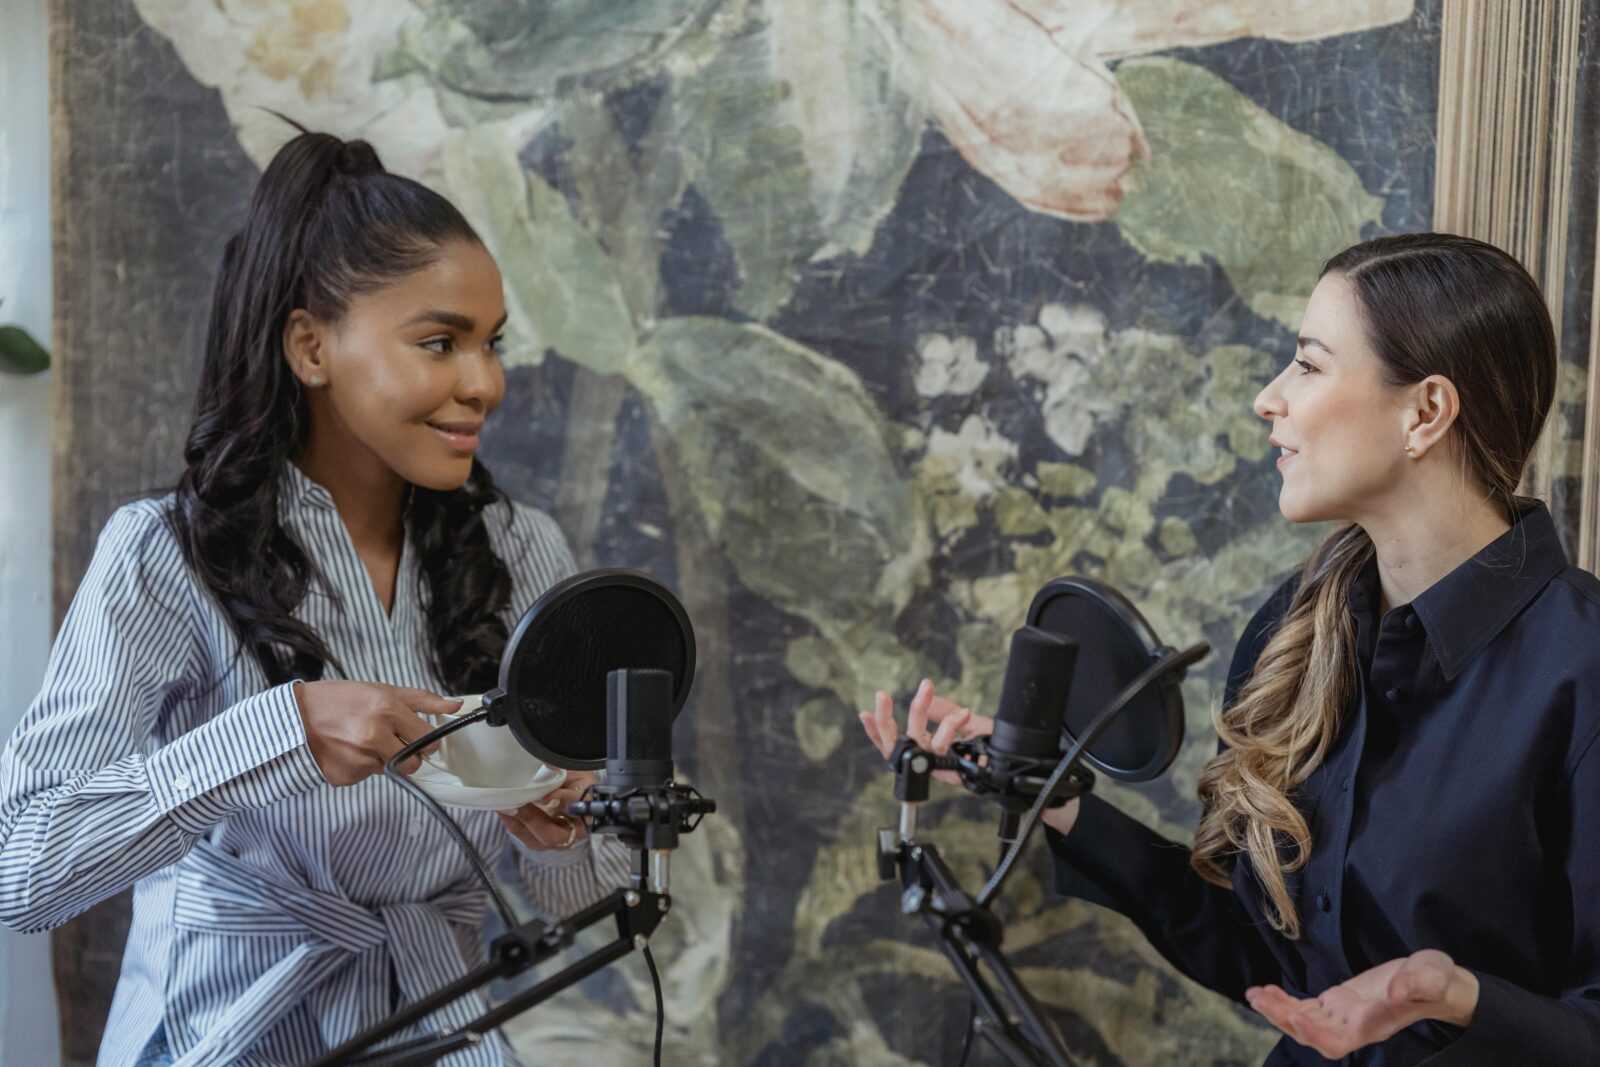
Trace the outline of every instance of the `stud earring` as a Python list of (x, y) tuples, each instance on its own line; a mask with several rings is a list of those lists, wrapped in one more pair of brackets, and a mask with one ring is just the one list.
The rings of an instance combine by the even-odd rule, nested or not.
[(1416, 458), (1414, 448), (1414, 446), (1408, 442), (1404, 449), (1405, 453), (1412, 458)]
[(323, 383), (323, 377), (320, 375), (312, 375), (308, 380), (307, 384), (313, 387), (320, 387)]

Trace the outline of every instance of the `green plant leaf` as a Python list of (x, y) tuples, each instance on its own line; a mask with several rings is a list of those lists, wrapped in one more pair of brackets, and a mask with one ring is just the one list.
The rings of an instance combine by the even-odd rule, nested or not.
[(1241, 297), (1257, 313), (1295, 329), (1324, 259), (1361, 238), (1364, 226), (1380, 222), (1384, 200), (1367, 192), (1350, 163), (1322, 143), (1280, 121), (1216, 75), (1194, 65), (1167, 57), (1127, 61), (1117, 68), (1116, 79), (1134, 105), (1151, 146), (1150, 160), (1141, 167), (1115, 220), (1126, 238), (1147, 257), (1161, 262), (1194, 264), (1212, 260), (1220, 265)]
[(42, 372), (50, 365), (49, 353), (26, 331), (17, 325), (0, 326), (0, 371), (17, 375), (24, 375)]
[(732, 300), (738, 310), (761, 322), (770, 319), (791, 296), (801, 266), (815, 256), (865, 252), (916, 156), (926, 115), (894, 77), (895, 59), (867, 4), (784, 0), (768, 6), (769, 19), (730, 39), (702, 68), (673, 79), (643, 144), (645, 174), (672, 167), (684, 186), (693, 185), (710, 207), (738, 265), (739, 284)]
[(538, 176), (524, 172), (517, 159), (516, 146), (502, 127), (486, 126), (456, 134), (445, 154), (445, 173), (452, 197), (476, 228), (498, 260), (505, 280), (513, 336), (507, 363), (537, 363), (548, 348), (600, 374), (617, 373), (635, 348), (635, 326), (612, 260), (594, 236), (575, 219), (565, 198)]
[(747, 588), (814, 624), (824, 645), (790, 651), (791, 664), (809, 683), (834, 689), (849, 707), (879, 686), (897, 686), (926, 667), (894, 637), (894, 621), (925, 576), (931, 546), (926, 515), (915, 486), (897, 469), (887, 422), (853, 369), (763, 327), (708, 317), (679, 317), (663, 320), (642, 345), (625, 375), (651, 402), (711, 536)]

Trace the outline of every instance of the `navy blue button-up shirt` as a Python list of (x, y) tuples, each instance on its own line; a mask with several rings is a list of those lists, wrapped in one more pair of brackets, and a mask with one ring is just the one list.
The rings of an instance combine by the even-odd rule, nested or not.
[[(1334, 747), (1293, 799), (1312, 829), (1312, 855), (1288, 883), (1302, 918), (1302, 935), (1292, 942), (1270, 928), (1248, 863), (1235, 863), (1232, 890), (1208, 885), (1188, 868), (1188, 852), (1090, 795), (1070, 837), (1049, 831), (1060, 891), (1114, 908), (1133, 919), (1162, 953), (1190, 977), (1237, 1000), (1249, 985), (1278, 983), (1297, 996), (1313, 996), (1374, 966), (1428, 947), (1443, 950), (1480, 979), (1479, 1007), (1466, 1029), (1425, 1021), (1344, 1060), (1365, 1067), (1487, 1067), (1514, 1064), (1572, 1067), (1600, 1065), (1600, 744), (1600, 580), (1567, 564), (1547, 510), (1534, 505), (1510, 531), (1413, 600), (1380, 616), (1376, 564), (1369, 564), (1350, 594), (1359, 684)], [(1225, 700), (1231, 701), (1290, 604), (1293, 580), (1275, 593), (1249, 623), (1234, 654)], [(1269, 1067), (1327, 1064), (1321, 1056), (1285, 1037), (1268, 1058)]]

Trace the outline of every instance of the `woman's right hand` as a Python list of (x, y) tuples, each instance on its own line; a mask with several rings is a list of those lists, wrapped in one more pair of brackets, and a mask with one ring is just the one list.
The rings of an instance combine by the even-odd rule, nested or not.
[[(355, 681), (301, 682), (294, 687), (310, 750), (325, 779), (334, 786), (351, 786), (382, 770), (387, 760), (405, 746), (435, 728), (417, 713), (445, 715), (460, 709), (461, 703), (423, 690)], [(420, 766), (420, 755), (433, 751), (434, 745), (399, 766), (408, 776)]]
[[(993, 734), (994, 722), (991, 717), (976, 714), (935, 693), (931, 680), (923, 679), (909, 706), (906, 732), (920, 747), (937, 755), (945, 755), (953, 742)], [(874, 710), (860, 712), (858, 716), (868, 737), (887, 760), (901, 736), (896, 721), (892, 698), (883, 690), (876, 694)], [(1061, 807), (1046, 809), (1040, 816), (1045, 823), (1064, 835), (1070, 832), (1076, 820), (1080, 806), (1079, 798), (1074, 797)], [(933, 778), (959, 785), (959, 775), (952, 771), (935, 771)], [(928, 722), (936, 724), (936, 730), (929, 735)]]

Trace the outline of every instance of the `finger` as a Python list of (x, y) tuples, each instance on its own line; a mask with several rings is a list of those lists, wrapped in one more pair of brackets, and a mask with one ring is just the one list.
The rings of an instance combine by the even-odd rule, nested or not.
[(550, 848), (552, 843), (545, 840), (540, 830), (532, 826), (525, 820), (519, 817), (516, 812), (497, 811), (498, 816), (507, 830), (517, 837), (525, 844), (537, 849)]
[(994, 728), (994, 721), (992, 717), (972, 713), (961, 731), (963, 739), (972, 739), (992, 735)]
[(877, 732), (875, 715), (870, 711), (860, 711), (858, 715), (858, 720), (873, 746), (881, 751), (881, 746)]
[(954, 715), (963, 715), (968, 716), (972, 714), (970, 710), (943, 696), (933, 695), (928, 706), (928, 715), (930, 720), (936, 723), (940, 723)]
[(582, 790), (572, 790), (563, 788), (553, 791), (545, 797), (543, 801), (536, 805), (538, 809), (548, 815), (561, 814), (565, 815), (567, 806), (581, 799), (583, 795)]
[(887, 692), (879, 691), (876, 696), (875, 713), (877, 744), (882, 755), (887, 759), (892, 753), (894, 744), (899, 735), (899, 730), (894, 718), (893, 701)]
[(537, 842), (540, 848), (564, 848), (576, 843), (588, 834), (582, 822), (564, 814), (549, 815), (534, 805), (530, 804), (510, 812), (500, 812), (503, 820), (508, 819), (523, 830), (527, 837)]
[[(410, 744), (424, 737), (436, 727), (407, 709), (397, 709), (388, 718), (394, 734), (405, 744)], [(420, 755), (429, 755), (436, 751), (440, 742), (434, 741), (420, 751)]]
[(407, 687), (394, 687), (393, 694), (409, 708), (430, 714), (441, 715), (451, 714), (459, 709), (463, 704), (463, 700), (450, 698), (424, 690)]
[(932, 681), (925, 678), (920, 684), (910, 704), (906, 734), (926, 748), (928, 708), (934, 696)]
[(892, 729), (886, 731), (875, 713), (870, 712), (863, 715), (863, 725), (872, 743), (884, 758), (889, 757), (897, 740), (897, 731)]
[[(414, 755), (396, 764), (396, 769), (402, 774), (408, 777), (413, 774), (420, 768), (422, 760), (419, 753)], [(406, 739), (396, 733), (395, 738), (396, 743), (390, 751), (379, 761), (381, 766), (386, 766), (408, 743)]]
[(947, 718), (941, 722), (930, 743), (930, 749), (936, 754), (942, 755), (946, 753), (961, 727), (964, 726), (971, 713), (965, 709), (960, 709), (958, 713)]
[(1266, 1018), (1275, 1026), (1296, 1040), (1300, 1040), (1295, 1013), (1299, 1002), (1277, 986), (1255, 987), (1246, 991), (1246, 998), (1251, 1007)]
[(1391, 1002), (1430, 1002), (1444, 999), (1450, 975), (1429, 962), (1418, 965), (1413, 959), (1398, 971), (1389, 982), (1388, 995)]

